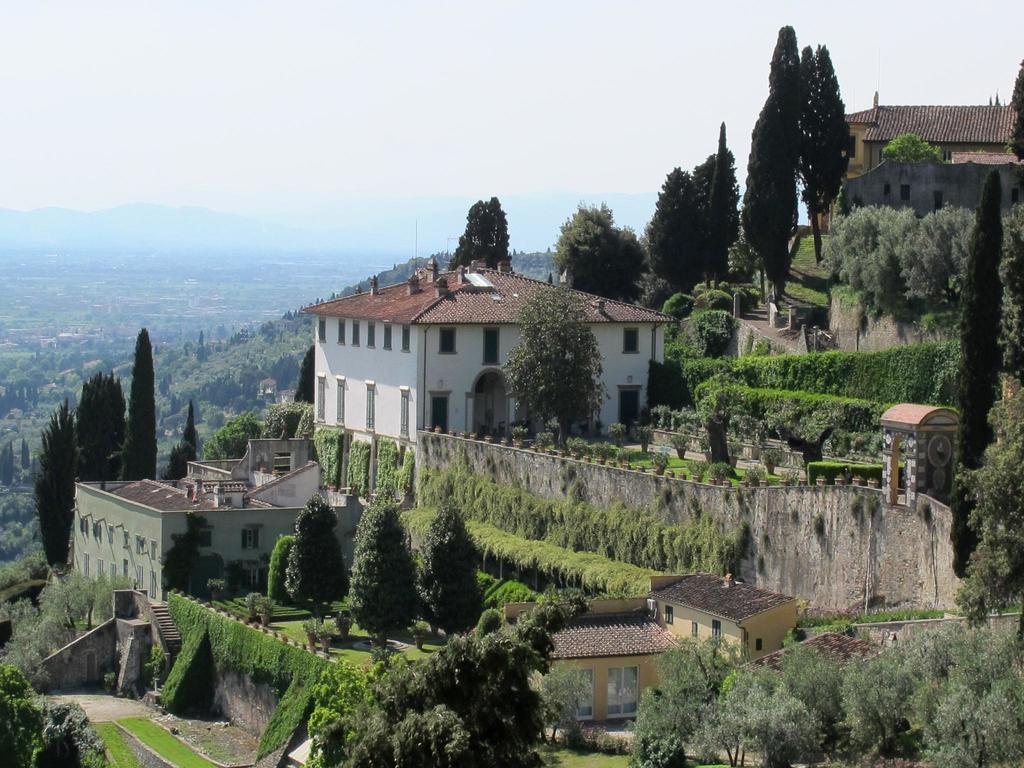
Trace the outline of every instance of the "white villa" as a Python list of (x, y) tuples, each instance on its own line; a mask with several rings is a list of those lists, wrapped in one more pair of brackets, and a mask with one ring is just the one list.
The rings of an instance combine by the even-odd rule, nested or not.
[[(376, 436), (388, 436), (403, 446), (415, 445), (417, 430), (451, 430), (506, 437), (512, 425), (530, 420), (507, 391), (501, 367), (520, 339), (519, 314), (528, 297), (557, 287), (513, 273), (509, 262), (502, 262), (496, 270), (474, 266), (440, 274), (435, 261), (403, 283), (379, 288), (374, 277), (369, 291), (313, 305), (303, 311), (315, 316), (315, 417), (318, 425), (343, 427), (352, 439), (373, 441)], [(588, 426), (604, 429), (613, 422), (632, 423), (646, 401), (649, 362), (664, 360), (664, 326), (672, 317), (638, 306), (582, 293), (601, 353), (606, 400)]]

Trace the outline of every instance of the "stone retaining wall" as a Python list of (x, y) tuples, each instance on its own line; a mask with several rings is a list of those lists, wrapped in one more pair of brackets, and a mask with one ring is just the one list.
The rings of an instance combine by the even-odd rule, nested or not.
[(953, 607), (959, 582), (952, 570), (951, 515), (948, 508), (932, 500), (927, 511), (885, 504), (880, 491), (864, 487), (810, 486), (743, 488), (727, 488), (663, 477), (440, 434), (420, 432), (418, 465), (427, 470), (448, 468), (463, 457), (471, 469), (500, 483), (516, 485), (541, 498), (565, 500), (571, 488), (590, 504), (603, 507), (616, 503), (646, 508), (666, 522), (682, 522), (698, 514), (711, 515), (727, 529), (748, 524), (750, 545), (737, 575), (745, 581), (806, 599), (816, 609), (835, 611), (860, 611), (876, 606)]

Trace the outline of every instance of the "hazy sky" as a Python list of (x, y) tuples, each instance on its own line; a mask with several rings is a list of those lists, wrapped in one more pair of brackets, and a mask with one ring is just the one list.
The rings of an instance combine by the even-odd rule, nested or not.
[(877, 84), (883, 103), (985, 103), (995, 91), (1008, 98), (1024, 49), (1011, 0), (967, 3), (606, 2), (267, 2), (216, 0), (48, 2), (5, 2), (0, 29), (0, 81), (4, 106), (0, 127), (0, 207), (24, 209), (53, 205), (92, 210), (134, 201), (188, 205), (330, 226), (329, 212), (353, 197), (380, 198), (656, 191), (673, 165), (692, 166), (713, 151), (719, 122), (725, 121), (743, 180), (751, 128), (766, 94), (769, 62), (779, 25), (794, 24), (800, 45), (824, 43), (830, 48), (849, 111), (868, 107)]

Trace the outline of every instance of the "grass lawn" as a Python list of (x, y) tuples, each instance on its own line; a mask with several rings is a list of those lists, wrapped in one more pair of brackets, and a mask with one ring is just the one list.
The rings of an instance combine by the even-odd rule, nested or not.
[[(829, 301), (828, 283), (829, 279), (828, 269), (815, 263), (813, 235), (800, 238), (790, 271), (790, 275), (786, 285), (784, 295), (796, 305), (828, 307)], [(823, 234), (822, 240), (823, 248), (829, 236)]]
[(141, 764), (136, 755), (128, 745), (123, 735), (114, 723), (107, 722), (93, 723), (95, 729), (104, 743), (110, 759), (109, 764), (112, 768), (142, 768)]
[(147, 719), (141, 718), (128, 718), (116, 721), (145, 744), (171, 763), (179, 768), (217, 768), (214, 764), (199, 755), (163, 728)]
[(542, 745), (540, 752), (545, 766), (552, 768), (627, 768), (630, 758), (626, 755), (609, 755), (597, 752), (578, 751), (565, 748), (556, 748), (549, 745)]
[[(680, 459), (674, 455), (669, 455), (668, 469), (674, 470), (684, 469), (687, 473), (687, 479), (693, 480), (693, 466), (696, 462), (690, 459)], [(733, 471), (735, 476), (731, 480), (733, 486), (739, 485), (746, 475), (746, 469), (741, 466), (737, 466)], [(635, 460), (630, 462), (631, 468), (638, 468), (642, 467), (650, 470), (651, 466), (651, 459), (647, 458)], [(779, 475), (771, 474), (766, 477), (771, 484), (778, 484), (780, 480)], [(709, 482), (709, 477), (705, 475), (703, 482)]]

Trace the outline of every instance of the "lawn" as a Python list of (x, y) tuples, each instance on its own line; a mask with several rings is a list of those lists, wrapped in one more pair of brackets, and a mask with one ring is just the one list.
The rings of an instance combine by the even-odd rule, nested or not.
[(109, 764), (111, 768), (142, 768), (141, 764), (136, 755), (128, 745), (122, 733), (114, 723), (108, 722), (93, 723), (95, 729), (103, 741), (110, 758)]
[(578, 751), (565, 748), (557, 748), (545, 744), (540, 750), (544, 765), (550, 768), (627, 768), (630, 758), (626, 755), (609, 755), (597, 752)]
[(202, 757), (176, 738), (165, 729), (145, 718), (126, 718), (117, 722), (141, 741), (171, 763), (179, 768), (218, 768), (215, 764)]
[[(790, 275), (783, 294), (796, 305), (809, 306), (829, 306), (829, 292), (828, 288), (829, 276), (828, 270), (815, 262), (813, 237), (809, 235), (800, 238), (790, 271)], [(822, 235), (823, 248), (828, 239), (828, 235)]]
[[(685, 470), (687, 474), (687, 479), (692, 480), (694, 466), (697, 462), (691, 459), (680, 459), (675, 455), (669, 455), (668, 470)], [(630, 461), (631, 468), (644, 468), (650, 471), (652, 463), (649, 453), (646, 458), (634, 459)], [(740, 485), (746, 474), (746, 469), (742, 466), (738, 466), (733, 469), (734, 476), (731, 480), (733, 486)], [(778, 484), (781, 477), (775, 474), (771, 474), (766, 477), (771, 484)], [(705, 475), (703, 482), (709, 482), (709, 477)]]

